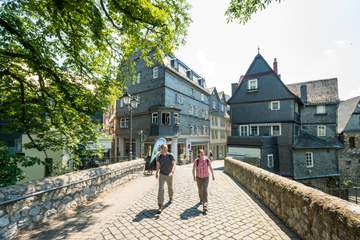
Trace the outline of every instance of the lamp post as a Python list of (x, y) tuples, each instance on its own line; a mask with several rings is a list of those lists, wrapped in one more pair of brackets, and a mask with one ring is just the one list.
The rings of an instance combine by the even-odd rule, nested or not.
[(130, 117), (129, 122), (129, 160), (132, 160), (133, 155), (132, 152), (132, 111), (136, 109), (138, 105), (138, 99), (134, 96), (130, 95), (129, 93), (125, 92), (124, 96), (123, 94), (123, 99), (124, 103), (128, 108)]

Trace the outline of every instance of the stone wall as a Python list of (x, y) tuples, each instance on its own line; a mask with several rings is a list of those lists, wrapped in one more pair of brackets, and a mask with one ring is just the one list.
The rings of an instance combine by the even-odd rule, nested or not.
[(65, 214), (68, 209), (75, 208), (87, 202), (106, 190), (130, 180), (142, 173), (144, 168), (144, 159), (123, 162), (86, 170), (79, 171), (56, 177), (46, 179), (24, 185), (15, 185), (4, 188), (0, 188), (0, 239), (12, 239), (20, 229), (31, 228), (52, 218)]
[(275, 214), (299, 235), (302, 239), (341, 240), (360, 240), (360, 206), (329, 195), (317, 190), (292, 180), (288, 179), (234, 159), (228, 158), (225, 161), (225, 172), (232, 177), (249, 191), (251, 192)]

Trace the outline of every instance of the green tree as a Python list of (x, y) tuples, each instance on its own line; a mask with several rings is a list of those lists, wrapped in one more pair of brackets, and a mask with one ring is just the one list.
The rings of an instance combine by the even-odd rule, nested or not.
[(255, 13), (260, 10), (264, 10), (270, 3), (275, 2), (281, 2), (281, 0), (231, 0), (228, 8), (225, 14), (228, 18), (228, 22), (232, 22), (232, 21), (236, 20), (243, 24), (247, 23), (251, 18), (251, 16)]
[(160, 60), (184, 42), (187, 28), (191, 20), (188, 14), (189, 6), (185, 0), (62, 0), (1, 0), (0, 5), (0, 119), (9, 119), (8, 130), (27, 134), (31, 141), (26, 147), (34, 148), (47, 154), (47, 150), (58, 150), (66, 146), (67, 150), (75, 156), (78, 145), (96, 139), (98, 124), (90, 117), (97, 112), (103, 111), (120, 95), (126, 83), (132, 62), (129, 57), (139, 52), (150, 64), (149, 52), (153, 54), (155, 60)]

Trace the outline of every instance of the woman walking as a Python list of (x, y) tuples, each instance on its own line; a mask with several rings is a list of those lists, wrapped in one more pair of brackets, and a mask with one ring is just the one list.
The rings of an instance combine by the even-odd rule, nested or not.
[(210, 170), (212, 175), (212, 179), (215, 180), (213, 170), (211, 165), (211, 161), (205, 156), (205, 152), (202, 148), (199, 152), (198, 158), (194, 161), (193, 170), (193, 175), (194, 179), (197, 183), (200, 202), (203, 206), (203, 212), (205, 215), (208, 209), (208, 194), (209, 172), (209, 168)]

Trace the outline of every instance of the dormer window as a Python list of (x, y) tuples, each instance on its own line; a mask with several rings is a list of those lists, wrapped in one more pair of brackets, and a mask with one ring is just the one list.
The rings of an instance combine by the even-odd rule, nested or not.
[(216, 102), (214, 101), (212, 101), (212, 108), (215, 109), (216, 109)]
[(272, 101), (271, 104), (271, 110), (274, 111), (280, 110), (280, 101)]
[(258, 83), (257, 79), (252, 79), (248, 80), (248, 90), (251, 91), (256, 91), (258, 88)]
[(325, 105), (320, 105), (316, 106), (316, 114), (326, 114), (326, 109)]

